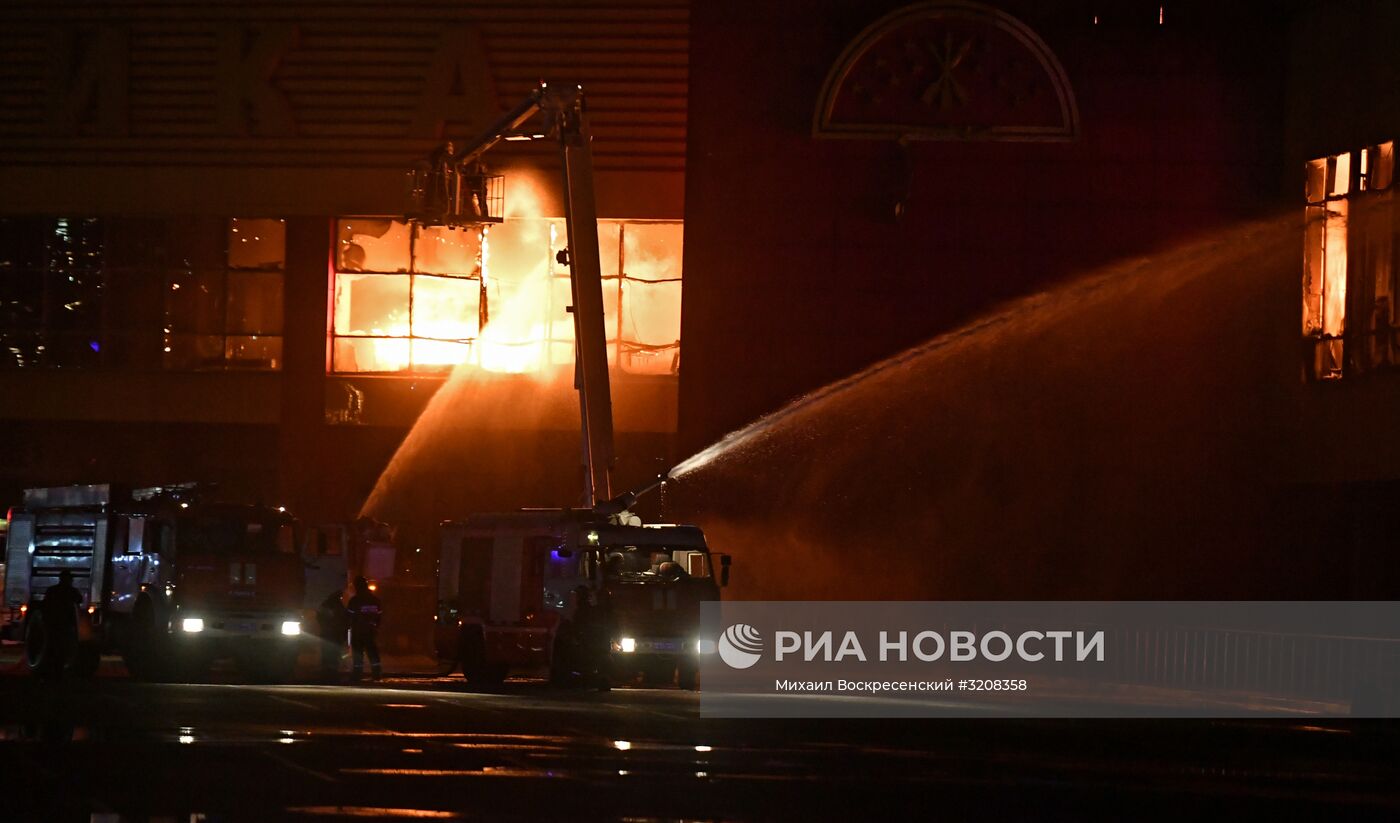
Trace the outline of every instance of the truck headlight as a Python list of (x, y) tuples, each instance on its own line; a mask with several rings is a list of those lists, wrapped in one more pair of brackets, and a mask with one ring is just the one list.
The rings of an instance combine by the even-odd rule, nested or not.
[(184, 632), (191, 633), (198, 633), (204, 631), (204, 621), (200, 618), (184, 618), (181, 623), (181, 627)]
[(633, 653), (636, 651), (637, 643), (635, 638), (627, 637), (620, 638), (619, 647), (623, 653)]
[(301, 630), (300, 622), (295, 620), (281, 622), (281, 634), (287, 636), (296, 636), (300, 634)]

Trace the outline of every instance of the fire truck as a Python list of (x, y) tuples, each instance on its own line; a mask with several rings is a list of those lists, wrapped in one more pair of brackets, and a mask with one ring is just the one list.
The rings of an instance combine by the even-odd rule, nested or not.
[[(37, 673), (69, 672), (81, 676), (93, 675), (104, 652), (120, 653), (133, 675), (146, 679), (183, 679), (197, 676), (216, 659), (232, 658), (253, 677), (282, 680), (291, 676), (299, 649), (305, 581), (297, 522), (280, 508), (209, 501), (208, 489), (193, 483), (128, 490), (110, 484), (27, 489), (22, 507), (10, 510), (3, 598), (10, 617), (5, 629), (8, 638), (24, 641), (27, 666)], [(59, 636), (69, 629), (46, 625), (41, 600), (66, 570), (81, 595), (76, 639)]]
[(436, 639), (445, 672), (459, 663), (468, 680), (493, 686), (511, 673), (544, 674), (561, 683), (576, 673), (578, 634), (570, 631), (584, 597), (591, 598), (607, 613), (610, 652), (603, 669), (609, 680), (629, 681), (639, 675), (650, 685), (677, 683), (683, 688), (696, 688), (700, 649), (698, 633), (700, 602), (717, 599), (729, 573), (729, 555), (711, 555), (699, 527), (664, 524), (643, 525), (633, 516), (594, 510), (559, 509), (476, 515), (442, 525)]
[(541, 84), (479, 136), (458, 148), (447, 143), (411, 173), (413, 204), (408, 217), (421, 225), (457, 227), (500, 221), (490, 210), (495, 177), (485, 173), (481, 158), (501, 141), (553, 139), (560, 153), (567, 247), (558, 258), (570, 271), (584, 478), (581, 508), (476, 515), (442, 525), (437, 626), (439, 654), (449, 664), (460, 662), (468, 678), (497, 682), (513, 669), (546, 668), (557, 676), (565, 665), (560, 638), (569, 636), (582, 596), (599, 603), (610, 616), (613, 652), (609, 666), (615, 675), (638, 670), (654, 682), (678, 679), (682, 686), (695, 686), (700, 601), (718, 598), (718, 587), (728, 582), (729, 558), (723, 555), (718, 579), (702, 531), (693, 525), (644, 524), (629, 511), (638, 494), (628, 493), (611, 499), (614, 439), (590, 133), (583, 90), (578, 86)]

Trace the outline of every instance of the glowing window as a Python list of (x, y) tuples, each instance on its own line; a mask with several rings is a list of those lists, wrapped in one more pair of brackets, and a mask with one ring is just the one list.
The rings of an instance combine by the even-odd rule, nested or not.
[[(464, 364), (494, 372), (519, 373), (572, 365), (574, 361), (569, 269), (557, 260), (567, 243), (564, 222), (555, 218), (512, 219), (480, 229), (425, 229), (386, 219), (348, 218), (339, 222), (333, 287), (332, 370), (338, 372), (416, 373), (446, 370)], [(675, 374), (679, 367), (682, 223), (604, 220), (598, 224), (609, 360), (621, 372), (651, 375)]]
[(1303, 335), (1309, 346), (1305, 366), (1310, 379), (1329, 380), (1392, 364), (1400, 358), (1400, 318), (1395, 305), (1394, 224), (1391, 186), (1394, 162), (1393, 141), (1311, 161), (1306, 164), (1306, 216), (1303, 285)]

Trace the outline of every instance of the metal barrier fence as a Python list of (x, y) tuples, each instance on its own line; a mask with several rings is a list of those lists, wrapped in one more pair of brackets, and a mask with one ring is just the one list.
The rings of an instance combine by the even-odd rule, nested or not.
[(1293, 634), (1214, 628), (1165, 628), (1131, 629), (1105, 628), (1107, 645), (1120, 651), (1106, 660), (1110, 679), (1120, 683), (1188, 689), (1248, 692), (1292, 698), (1350, 700), (1376, 692), (1395, 692), (1400, 672), (1400, 640), (1341, 636)]

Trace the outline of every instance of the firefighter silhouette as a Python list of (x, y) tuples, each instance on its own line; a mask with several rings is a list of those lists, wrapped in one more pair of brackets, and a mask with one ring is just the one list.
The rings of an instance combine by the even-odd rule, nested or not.
[(458, 173), (453, 162), (454, 146), (449, 142), (437, 148), (428, 159), (429, 172), (424, 193), (425, 198), (424, 209), (430, 218), (442, 219), (454, 213), (456, 209), (454, 194), (457, 184)]
[(488, 181), (483, 168), (478, 167), (468, 179), (468, 185), (470, 192), (470, 204), (476, 216), (482, 218), (491, 217), (488, 199)]
[(382, 605), (380, 600), (370, 589), (368, 581), (363, 577), (358, 577), (354, 582), (355, 593), (346, 606), (350, 624), (350, 637), (353, 677), (357, 680), (363, 675), (363, 657), (369, 657), (373, 678), (377, 679), (382, 675), (380, 656), (377, 643), (377, 634), (382, 614)]
[(59, 677), (76, 649), (78, 641), (77, 611), (82, 607), (82, 595), (72, 582), (73, 578), (71, 571), (62, 570), (57, 582), (46, 591), (41, 606), (43, 624), (50, 646), (45, 658), (44, 673), (53, 677)]

